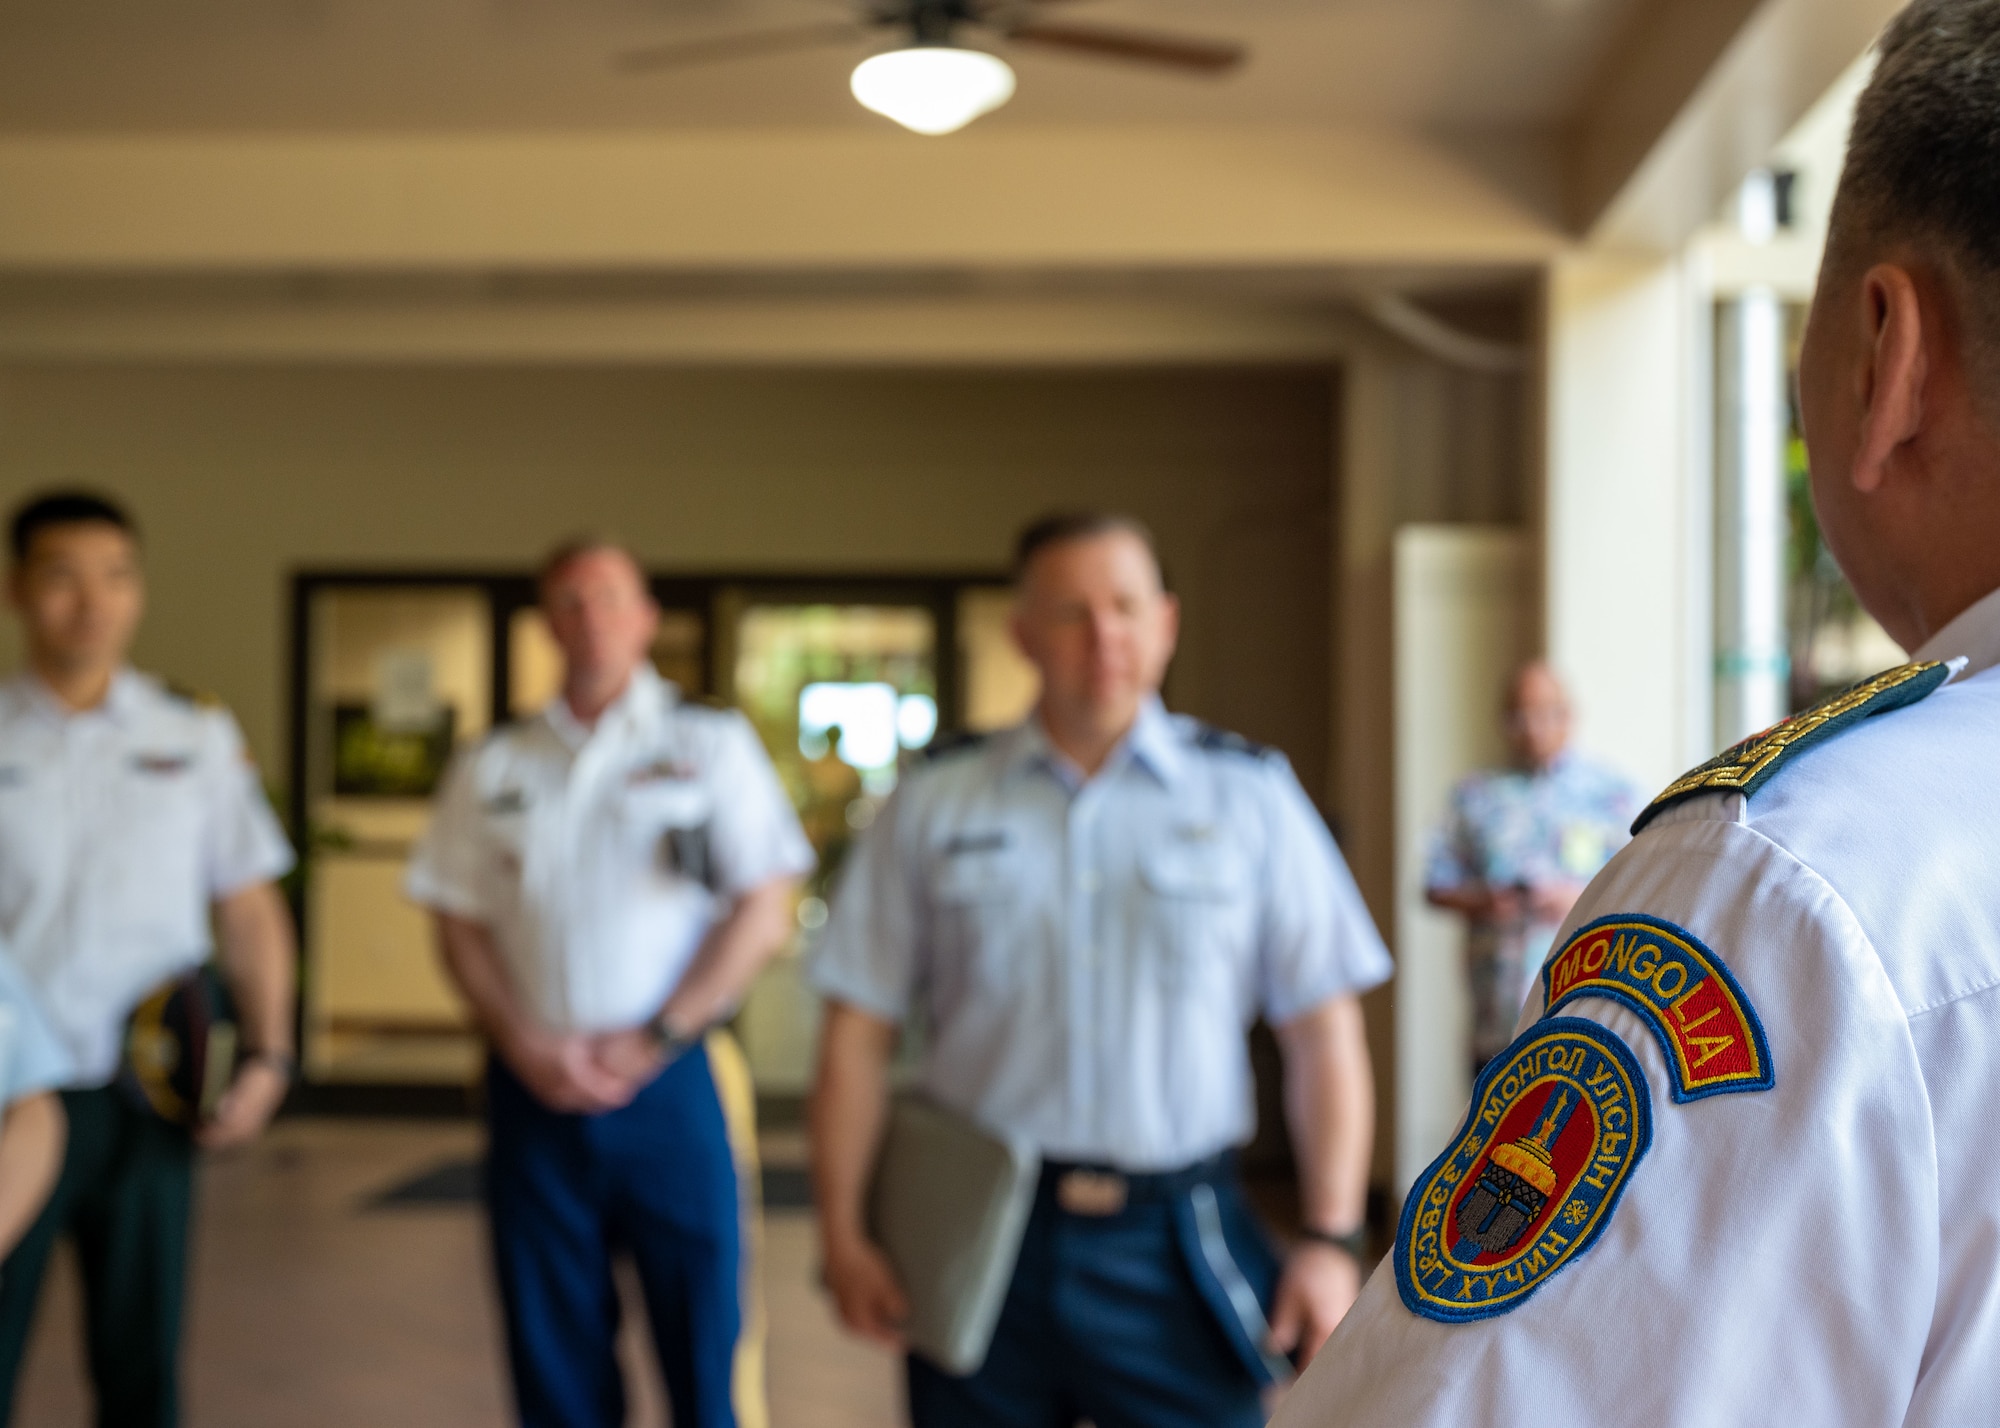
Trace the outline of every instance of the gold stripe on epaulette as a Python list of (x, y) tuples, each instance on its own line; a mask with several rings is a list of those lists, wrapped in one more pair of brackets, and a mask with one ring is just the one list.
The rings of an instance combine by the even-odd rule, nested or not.
[(1791, 746), (1836, 719), (1869, 703), (1937, 665), (1933, 662), (1909, 664), (1891, 669), (1737, 744), (1723, 754), (1678, 779), (1653, 801), (1657, 804), (1696, 790), (1738, 790), (1752, 781)]
[(1635, 832), (1667, 805), (1699, 792), (1745, 790), (1754, 784), (1795, 746), (1811, 738), (1833, 723), (1866, 708), (1902, 686), (1943, 667), (1940, 661), (1923, 661), (1893, 668), (1855, 685), (1825, 701), (1744, 740), (1674, 781), (1650, 803), (1635, 823)]

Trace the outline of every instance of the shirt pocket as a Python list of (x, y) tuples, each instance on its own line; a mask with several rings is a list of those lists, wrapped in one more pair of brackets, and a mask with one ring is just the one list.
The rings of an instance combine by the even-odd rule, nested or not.
[(947, 983), (966, 981), (981, 991), (1002, 991), (1018, 984), (1024, 948), (1026, 860), (1013, 849), (1000, 848), (946, 855), (932, 877), (932, 892), (937, 918), (936, 946)]
[(1144, 936), (1171, 990), (1217, 991), (1227, 986), (1242, 963), (1251, 939), (1253, 909), (1250, 871), (1241, 855), (1206, 843), (1156, 846), (1143, 854), (1139, 864)]
[(683, 780), (658, 780), (625, 788), (617, 798), (618, 817), (628, 847), (637, 861), (657, 878), (689, 881), (712, 888), (718, 885), (712, 836), (713, 800), (703, 786)]

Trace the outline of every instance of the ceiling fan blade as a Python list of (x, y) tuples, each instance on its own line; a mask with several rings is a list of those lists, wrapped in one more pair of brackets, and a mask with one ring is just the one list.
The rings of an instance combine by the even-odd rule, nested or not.
[(1016, 42), (1185, 69), (1218, 75), (1238, 66), (1247, 56), (1247, 48), (1240, 43), (1164, 33), (1109, 27), (1031, 20), (1002, 30), (1007, 38)]
[(619, 69), (629, 72), (650, 72), (786, 53), (866, 40), (874, 28), (865, 22), (820, 23), (646, 46), (621, 53), (614, 62)]

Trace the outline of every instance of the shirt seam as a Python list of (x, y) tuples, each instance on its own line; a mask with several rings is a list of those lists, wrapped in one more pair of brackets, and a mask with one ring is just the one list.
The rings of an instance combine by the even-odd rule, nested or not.
[(1874, 940), (1850, 903), (1826, 877), (1792, 850), (1749, 823), (1718, 819), (1701, 821), (1740, 827), (1808, 875), (1832, 900), (1846, 917), (1874, 961), (1905, 1019), (1910, 1019), (1914, 1014), (1905, 1003)]
[(1876, 945), (1856, 912), (1832, 883), (1795, 853), (1748, 822), (1739, 824), (1809, 874), (1843, 910), (1880, 968), (1905, 1019), (1911, 1021), (2000, 987), (2000, 974), (1966, 988), (1946, 993), (1930, 1001), (1912, 1006), (1906, 1003)]

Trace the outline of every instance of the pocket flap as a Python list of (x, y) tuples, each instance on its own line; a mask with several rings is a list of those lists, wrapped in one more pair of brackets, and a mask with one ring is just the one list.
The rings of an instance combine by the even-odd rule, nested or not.
[(1170, 844), (1151, 849), (1142, 856), (1140, 868), (1142, 880), (1151, 891), (1164, 896), (1216, 900), (1237, 898), (1247, 890), (1247, 876), (1240, 860), (1235, 854), (1210, 845), (1184, 846)]
[(943, 858), (935, 879), (934, 886), (939, 899), (950, 902), (986, 901), (1019, 894), (1023, 865), (1021, 857), (1009, 847), (956, 853)]

